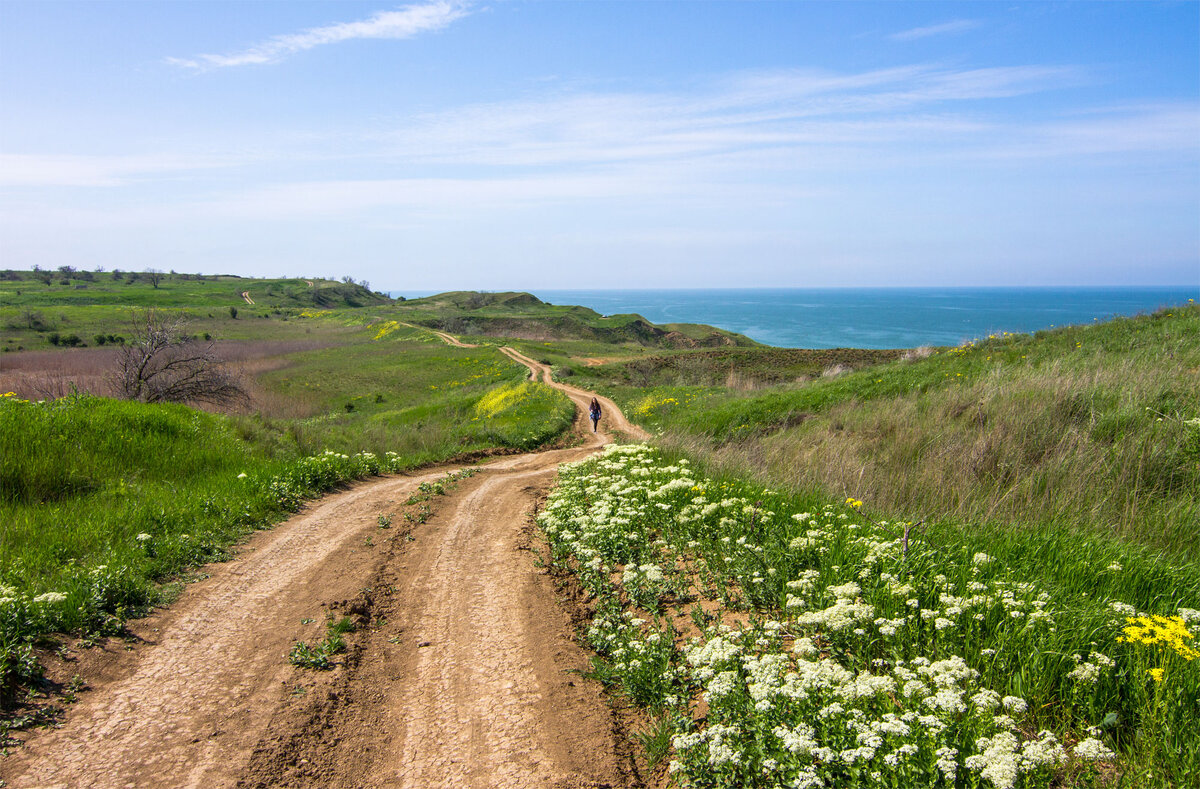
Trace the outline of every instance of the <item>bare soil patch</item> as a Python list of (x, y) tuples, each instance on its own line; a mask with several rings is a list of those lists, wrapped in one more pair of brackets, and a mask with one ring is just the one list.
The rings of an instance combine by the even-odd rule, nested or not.
[[(0, 393), (11, 391), (26, 399), (46, 399), (64, 396), (74, 391), (109, 397), (119, 396), (110, 381), (120, 351), (118, 347), (104, 346), (3, 354), (0, 358)], [(254, 383), (256, 377), (265, 372), (291, 364), (286, 355), (336, 346), (336, 342), (316, 340), (253, 341), (219, 341), (213, 345), (218, 359), (227, 364), (247, 382), (252, 408), (263, 411), (269, 416), (304, 416), (308, 413), (294, 414), (279, 397)]]

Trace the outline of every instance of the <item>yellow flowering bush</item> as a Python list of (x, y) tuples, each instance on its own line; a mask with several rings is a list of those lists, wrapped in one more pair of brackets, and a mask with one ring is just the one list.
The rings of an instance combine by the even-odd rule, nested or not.
[(401, 328), (401, 324), (393, 320), (382, 322), (373, 338), (375, 340), (379, 340), (396, 331)]
[(1141, 615), (1126, 617), (1122, 632), (1115, 640), (1129, 646), (1129, 674), (1140, 724), (1139, 733), (1140, 747), (1152, 756), (1151, 761), (1176, 761), (1179, 754), (1194, 747), (1194, 711), (1200, 680), (1200, 662), (1195, 662), (1200, 655), (1194, 644), (1196, 635), (1188, 629), (1190, 608), (1181, 616)]
[(493, 417), (500, 413), (516, 406), (529, 396), (533, 388), (527, 381), (495, 388), (484, 395), (474, 406), (474, 411), (477, 417)]
[(695, 399), (693, 395), (681, 395), (682, 401), (678, 397), (648, 394), (637, 403), (633, 410), (636, 416), (650, 416), (660, 409), (683, 405), (688, 405)]
[(1122, 635), (1117, 640), (1124, 643), (1140, 644), (1169, 650), (1189, 662), (1200, 656), (1200, 652), (1190, 645), (1196, 635), (1191, 633), (1181, 617), (1154, 616), (1128, 617)]

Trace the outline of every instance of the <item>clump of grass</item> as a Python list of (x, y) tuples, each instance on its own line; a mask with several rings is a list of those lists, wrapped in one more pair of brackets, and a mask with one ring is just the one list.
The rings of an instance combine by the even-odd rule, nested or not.
[(331, 618), (327, 625), (325, 637), (312, 645), (302, 641), (296, 641), (289, 653), (289, 662), (296, 667), (320, 670), (330, 670), (335, 665), (331, 657), (344, 651), (346, 647), (344, 635), (354, 631), (358, 628), (348, 616), (335, 620)]
[(531, 449), (562, 433), (569, 428), (574, 416), (574, 407), (569, 398), (560, 391), (540, 383), (524, 381), (495, 388), (479, 399), (473, 408), (472, 422), (496, 443), (523, 449)]

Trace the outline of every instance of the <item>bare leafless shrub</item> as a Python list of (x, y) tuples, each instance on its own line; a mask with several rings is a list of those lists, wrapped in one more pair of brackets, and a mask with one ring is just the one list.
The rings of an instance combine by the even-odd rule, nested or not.
[(150, 403), (163, 402), (206, 403), (214, 405), (231, 405), (246, 402), (248, 398), (239, 380), (218, 358), (212, 342), (194, 340), (186, 331), (186, 322), (182, 315), (165, 316), (153, 310), (135, 314), (132, 321), (130, 342), (120, 349), (113, 379), (114, 387), (123, 397)]

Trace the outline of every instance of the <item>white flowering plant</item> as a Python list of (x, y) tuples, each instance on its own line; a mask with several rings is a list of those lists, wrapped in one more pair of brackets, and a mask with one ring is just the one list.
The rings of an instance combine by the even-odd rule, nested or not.
[[(906, 524), (868, 519), (857, 500), (811, 506), (750, 484), (709, 479), (645, 446), (618, 446), (593, 459), (560, 468), (559, 483), (538, 518), (555, 561), (577, 573), (601, 611), (588, 633), (597, 654), (597, 675), (668, 721), (675, 728), (670, 774), (678, 786), (935, 786), (1046, 787), (1068, 775), (1098, 774), (1132, 738), (1110, 724), (1146, 716), (1127, 691), (1135, 665), (1113, 619), (1119, 601), (1088, 601), (1016, 576), (1006, 564), (976, 547), (936, 544)], [(1196, 711), (1180, 707), (1182, 738), (1200, 739)], [(1199, 688), (1198, 662), (1180, 669), (1179, 688)], [(1111, 577), (1111, 557), (1094, 563)]]

